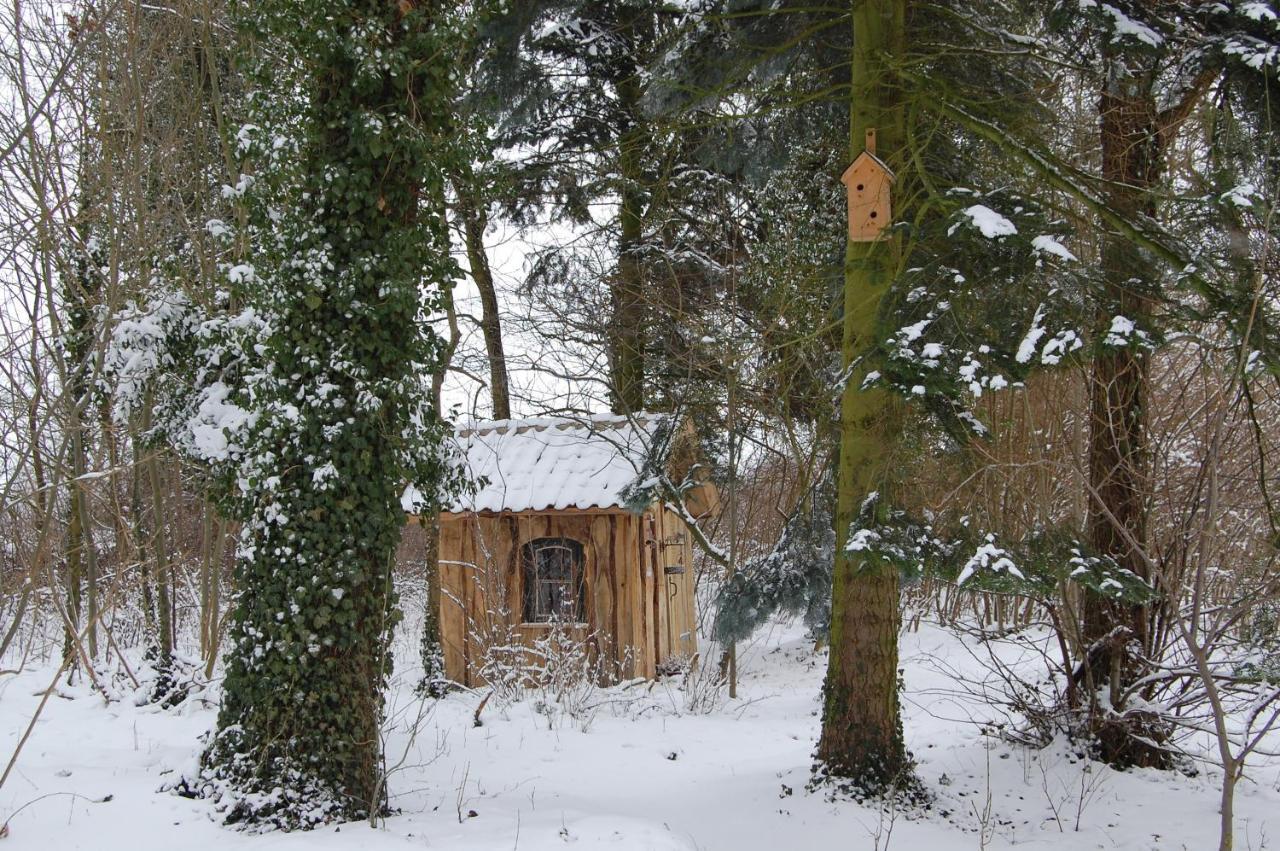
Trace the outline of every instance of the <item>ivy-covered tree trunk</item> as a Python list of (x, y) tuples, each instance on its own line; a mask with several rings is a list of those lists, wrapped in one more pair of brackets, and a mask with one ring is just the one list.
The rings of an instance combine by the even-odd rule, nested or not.
[[(833, 576), (829, 667), (824, 688), (823, 726), (817, 754), (819, 774), (847, 784), (859, 795), (869, 795), (899, 787), (909, 780), (910, 762), (903, 741), (898, 697), (897, 647), (900, 618), (897, 567), (848, 549), (852, 526), (868, 498), (885, 507), (892, 504), (891, 464), (903, 425), (901, 402), (883, 389), (862, 389), (868, 369), (866, 357), (877, 345), (881, 307), (897, 269), (899, 249), (896, 238), (887, 237), (875, 242), (847, 243), (843, 313), (842, 361), (847, 375), (842, 395), (835, 527), (837, 543)], [(852, 64), (851, 159), (863, 150), (867, 129), (877, 128), (877, 155), (892, 162), (903, 143), (903, 117), (891, 63), (903, 53), (907, 0), (865, 0), (854, 5), (854, 43)]]
[(228, 819), (304, 829), (322, 822), (370, 817), (387, 808), (380, 736), (391, 632), (397, 617), (391, 569), (404, 518), (399, 496), (407, 480), (431, 488), (445, 475), (439, 456), (440, 430), (419, 373), (438, 368), (438, 344), (421, 318), (436, 309), (454, 274), (442, 209), (443, 181), (456, 146), (448, 124), (456, 78), (454, 40), (448, 33), (455, 4), (417, 0), (266, 0), (240, 9), (260, 43), (260, 124), (241, 131), (265, 160), (260, 187), (250, 187), (258, 236), (268, 253), (262, 265), (238, 277), (258, 315), (267, 317), (264, 368), (252, 385), (254, 418), (239, 473), (246, 517), (235, 571), (238, 590), (218, 733), (206, 751), (202, 791), (228, 803)]

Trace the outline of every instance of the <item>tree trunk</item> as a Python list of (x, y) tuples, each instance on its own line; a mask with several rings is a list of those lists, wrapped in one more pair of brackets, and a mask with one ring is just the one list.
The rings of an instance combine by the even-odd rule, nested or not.
[(211, 653), (213, 628), (217, 621), (217, 612), (211, 608), (213, 600), (213, 587), (216, 580), (214, 574), (214, 520), (212, 506), (206, 501), (202, 501), (202, 512), (199, 587), (199, 647), (202, 659), (207, 662)]
[[(423, 674), (417, 689), (420, 695), (439, 699), (446, 694), (449, 689), (440, 630), (441, 581), (439, 559), (440, 517), (441, 506), (433, 503), (426, 506), (418, 518), (424, 532), (424, 561), (427, 597), (423, 616), (420, 651)], [(431, 396), (434, 411), (439, 414), (442, 407), (443, 380), (460, 340), (460, 333), (455, 305), (451, 294), (446, 294), (446, 313), (450, 335), (443, 349), (441, 367), (432, 377)], [(464, 211), (464, 226), (468, 228), (468, 254), (472, 248), (469, 220)], [(488, 271), (487, 259), (483, 259), (483, 243), (479, 241), (478, 245), (486, 275)], [(504, 416), (494, 413), (497, 418), (509, 418), (509, 408)], [(493, 305), (496, 332), (496, 298)], [(496, 339), (501, 356), (501, 337)], [(473, 276), (477, 261), (472, 258)], [(503, 405), (507, 404), (504, 385)], [(495, 409), (498, 403), (496, 395), (494, 399)], [(492, 281), (490, 277), (489, 284), (492, 293)]]
[(441, 591), (439, 562), (440, 520), (438, 508), (434, 508), (420, 517), (423, 526), (427, 597), (422, 626), (421, 651), (423, 675), (418, 687), (419, 694), (439, 699), (446, 694), (449, 687), (440, 632)]
[(612, 310), (608, 328), (613, 412), (623, 414), (644, 410), (645, 335), (644, 284), (642, 267), (638, 253), (643, 235), (643, 215), (644, 197), (641, 164), (644, 141), (643, 125), (639, 122), (641, 87), (638, 77), (633, 74), (618, 82), (618, 95), (621, 108), (630, 119), (631, 125), (620, 137), (619, 148), (620, 209), (619, 214), (620, 234), (617, 269), (610, 283)]
[[(64, 624), (64, 638), (63, 655), (68, 665), (70, 676), (74, 677), (75, 668), (74, 661), (77, 654), (76, 643), (81, 621), (81, 596), (83, 579), (82, 554), (83, 537), (82, 530), (82, 513), (79, 509), (79, 488), (73, 474), (72, 481), (68, 484), (69, 498), (69, 515), (65, 542), (64, 565), (64, 580), (66, 587), (66, 610), (67, 618)], [(77, 437), (72, 434), (72, 455), (78, 454), (75, 445)]]
[(484, 244), (484, 235), (488, 220), (486, 213), (464, 187), (458, 191), (458, 211), (463, 223), (465, 247), (472, 278), (479, 292), (482, 310), (480, 323), (488, 359), (493, 418), (498, 420), (511, 418), (509, 383), (496, 290)]
[(155, 579), (158, 625), (154, 664), (158, 675), (151, 699), (171, 706), (175, 702), (173, 672), (174, 631), (172, 589), (172, 542), (169, 536), (164, 512), (165, 496), (162, 490), (163, 484), (157, 455), (153, 452), (145, 463), (152, 497), (151, 508), (152, 525), (151, 543), (154, 556)]
[(273, 321), (262, 352), (273, 380), (256, 383), (254, 404), (261, 414), (244, 440), (260, 481), (246, 494), (236, 573), (237, 592), (218, 728), (192, 792), (233, 792), (226, 819), (306, 829), (325, 822), (380, 817), (388, 810), (382, 742), (391, 632), (398, 617), (392, 569), (405, 518), (400, 499), (407, 479), (429, 489), (452, 474), (439, 456), (440, 426), (422, 398), (421, 376), (439, 373), (442, 347), (419, 317), (440, 309), (457, 269), (450, 258), (442, 176), (456, 167), (461, 148), (452, 121), (458, 33), (452, 25), (452, 5), (434, 0), (378, 4), (362, 0), (318, 4), (264, 0), (238, 7), (266, 47), (257, 57), (285, 56), (285, 61), (257, 70), (285, 77), (261, 90), (261, 106), (299, 104), (297, 119), (262, 114), (259, 123), (296, 141), (281, 166), (261, 169), (257, 192), (285, 192), (282, 216), (269, 218), (262, 204), (251, 208), (263, 235), (269, 283), (246, 282), (243, 294)]
[[(1122, 316), (1139, 330), (1151, 328), (1153, 297), (1160, 283), (1152, 276), (1156, 265), (1128, 238), (1108, 230), (1103, 239), (1100, 263), (1105, 280), (1098, 320), (1104, 347), (1092, 362), (1090, 386), (1089, 477), (1091, 496), (1087, 530), (1092, 548), (1143, 579), (1150, 579), (1143, 551), (1147, 541), (1148, 460), (1146, 456), (1148, 367), (1147, 350), (1132, 333), (1121, 340), (1109, 333), (1114, 319)], [(1098, 741), (1101, 758), (1114, 765), (1167, 766), (1168, 753), (1150, 742), (1161, 742), (1166, 734), (1149, 714), (1138, 712), (1124, 714), (1123, 692), (1141, 674), (1142, 658), (1150, 649), (1148, 607), (1116, 602), (1089, 592), (1083, 603), (1085, 654), (1091, 697), (1091, 728)], [(1112, 209), (1130, 219), (1153, 217), (1156, 212), (1155, 190), (1161, 177), (1164, 135), (1154, 93), (1156, 82), (1155, 61), (1117, 55), (1108, 47), (1099, 105), (1103, 176), (1107, 182), (1107, 202)], [(1103, 684), (1108, 685), (1108, 707), (1098, 704)]]
[[(900, 621), (897, 569), (845, 549), (862, 503), (877, 491), (879, 506), (891, 500), (890, 463), (903, 423), (901, 403), (884, 391), (861, 389), (867, 370), (863, 357), (875, 347), (880, 307), (896, 271), (899, 249), (894, 237), (874, 242), (851, 242), (847, 245), (843, 310), (842, 360), (848, 376), (842, 393), (836, 524), (837, 546), (833, 576), (829, 669), (824, 687), (823, 727), (818, 749), (818, 771), (850, 786), (857, 795), (873, 795), (910, 784), (910, 761), (903, 744), (898, 693), (897, 646)], [(854, 47), (852, 64), (851, 157), (862, 151), (868, 128), (877, 128), (878, 155), (891, 160), (897, 154), (903, 135), (900, 93), (890, 82), (891, 61), (903, 52), (906, 0), (866, 0), (854, 6)]]

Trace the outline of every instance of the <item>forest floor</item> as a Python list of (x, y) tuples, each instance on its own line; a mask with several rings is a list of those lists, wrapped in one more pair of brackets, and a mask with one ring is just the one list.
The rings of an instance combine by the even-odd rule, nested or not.
[[(108, 705), (85, 685), (61, 686), (46, 707), (0, 796), (0, 818), (9, 821), (0, 849), (135, 851), (359, 848), (363, 851), (406, 848), (521, 851), (571, 848), (622, 851), (833, 849), (1126, 848), (1210, 849), (1217, 847), (1217, 770), (1201, 765), (1197, 776), (1149, 771), (1119, 772), (1077, 757), (1065, 741), (1034, 751), (983, 733), (986, 704), (957, 685), (957, 676), (981, 678), (971, 640), (927, 623), (903, 638), (905, 736), (934, 802), (928, 810), (907, 815), (806, 791), (819, 724), (819, 696), (825, 661), (794, 627), (779, 626), (742, 651), (740, 696), (706, 713), (687, 712), (684, 693), (667, 684), (598, 693), (591, 723), (544, 709), (531, 699), (502, 709), (486, 704), (478, 728), (472, 721), (483, 694), (457, 693), (439, 702), (422, 718), (407, 669), (391, 691), (390, 788), (397, 813), (375, 828), (354, 823), (305, 833), (252, 835), (221, 828), (212, 804), (159, 791), (166, 781), (195, 764), (199, 736), (215, 723), (216, 707), (196, 698), (173, 710), (136, 705), (127, 693)], [(1280, 766), (1251, 767), (1238, 793), (1236, 849), (1259, 849), (1280, 842)], [(54, 668), (29, 665), (23, 673), (0, 677), (0, 747), (6, 760), (31, 719)]]

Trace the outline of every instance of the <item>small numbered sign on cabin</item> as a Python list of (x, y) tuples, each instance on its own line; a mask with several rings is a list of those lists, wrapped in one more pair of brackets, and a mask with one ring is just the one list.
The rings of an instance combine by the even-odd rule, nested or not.
[(860, 153), (840, 178), (847, 188), (848, 206), (848, 231), (850, 241), (861, 242), (875, 241), (891, 223), (891, 185), (895, 179), (893, 173), (874, 153), (874, 130), (867, 133), (867, 149)]

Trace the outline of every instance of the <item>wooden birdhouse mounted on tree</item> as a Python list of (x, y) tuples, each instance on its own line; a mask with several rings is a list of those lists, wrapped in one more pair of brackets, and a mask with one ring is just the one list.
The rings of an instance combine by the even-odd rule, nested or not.
[(896, 177), (884, 162), (877, 157), (875, 151), (875, 128), (866, 130), (866, 147), (840, 177), (847, 190), (849, 240), (855, 242), (872, 242), (878, 239), (882, 232), (892, 223), (891, 202), (891, 186)]

